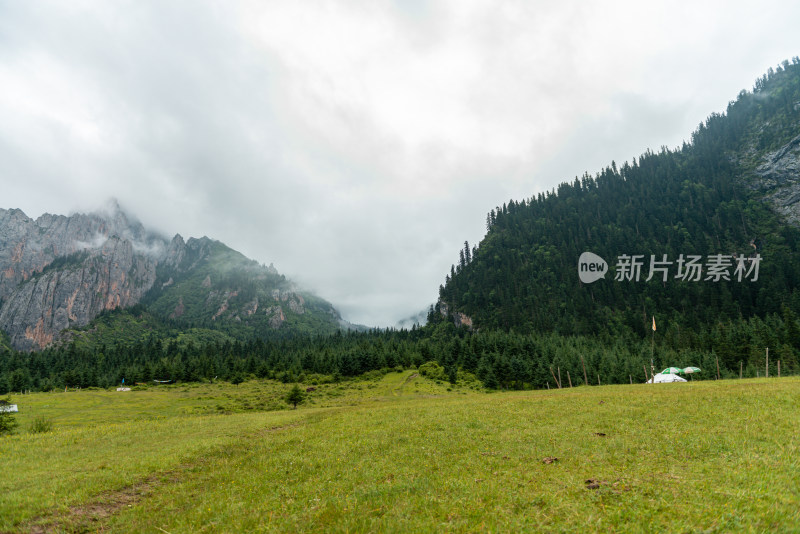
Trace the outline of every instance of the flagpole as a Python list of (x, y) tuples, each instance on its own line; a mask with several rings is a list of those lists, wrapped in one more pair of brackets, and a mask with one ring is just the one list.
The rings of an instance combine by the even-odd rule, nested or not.
[(651, 383), (654, 383), (654, 337), (656, 329), (656, 325), (655, 320), (653, 315), (652, 329), (651, 348)]

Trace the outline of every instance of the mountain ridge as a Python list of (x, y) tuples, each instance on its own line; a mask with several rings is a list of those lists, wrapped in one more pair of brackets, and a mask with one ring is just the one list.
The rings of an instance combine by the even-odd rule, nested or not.
[[(0, 329), (8, 335), (10, 345), (19, 350), (41, 349), (59, 340), (62, 331), (86, 325), (102, 312), (128, 308), (143, 302), (153, 306), (156, 316), (190, 326), (201, 324), (215, 328), (231, 328), (249, 335), (267, 335), (277, 329), (329, 332), (349, 325), (329, 303), (291, 283), (272, 266), (262, 266), (219, 242), (206, 237), (185, 239), (178, 233), (171, 239), (147, 229), (112, 201), (108, 210), (64, 216), (46, 213), (34, 220), (18, 209), (0, 209)], [(258, 314), (258, 298), (272, 301), (266, 312)], [(247, 303), (240, 302), (243, 289), (252, 297)], [(191, 275), (205, 273), (199, 284)], [(240, 310), (248, 304), (250, 314)]]
[[(438, 311), (453, 320), (460, 316), (467, 317), (475, 328), (498, 328), (508, 331), (646, 337), (653, 316), (661, 317), (663, 334), (675, 337), (674, 346), (691, 346), (693, 333), (721, 321), (783, 313), (783, 306), (800, 313), (800, 272), (796, 259), (800, 246), (797, 218), (800, 205), (800, 59), (796, 58), (758, 79), (752, 92), (742, 91), (723, 114), (714, 113), (693, 132), (690, 142), (675, 150), (648, 151), (619, 167), (613, 162), (594, 176), (588, 174), (522, 201), (512, 200), (487, 214), (487, 233), (475, 249), (466, 244), (440, 289)], [(661, 259), (666, 254), (674, 270), (681, 255), (701, 255), (704, 261), (718, 254), (735, 265), (738, 257), (762, 257), (760, 280), (747, 284), (731, 282), (679, 283), (672, 272), (668, 282), (646, 281), (647, 265), (640, 283), (617, 279), (620, 269), (612, 260), (628, 253)], [(592, 284), (581, 284), (577, 272), (579, 255), (590, 250), (609, 260), (608, 276)]]

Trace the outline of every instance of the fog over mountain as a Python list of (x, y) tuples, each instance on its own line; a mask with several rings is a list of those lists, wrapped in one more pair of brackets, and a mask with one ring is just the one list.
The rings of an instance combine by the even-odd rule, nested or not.
[[(594, 6), (539, 2), (431, 1), (354, 3), (324, 0), (298, 3), (258, 2), (139, 2), (123, 6), (101, 2), (68, 3), (41, 1), (0, 4), (0, 208), (19, 208), (34, 219), (45, 213), (88, 212), (114, 197), (146, 226), (166, 234), (207, 235), (279, 271), (333, 303), (350, 322), (392, 326), (428, 307), (465, 240), (476, 244), (485, 233), (485, 213), (511, 199), (527, 198), (587, 171), (593, 174), (614, 159), (618, 164), (652, 148), (679, 145), (712, 110), (723, 111), (730, 99), (770, 67), (800, 52), (800, 5), (790, 2), (701, 2), (679, 7), (673, 3), (616, 1)], [(86, 235), (83, 245), (96, 247), (98, 236)]]
[(326, 301), (300, 288), (271, 265), (260, 265), (220, 242), (205, 237), (184, 239), (179, 233), (169, 239), (148, 230), (113, 201), (101, 211), (68, 216), (45, 214), (34, 220), (17, 209), (0, 209), (0, 335), (7, 335), (11, 346), (20, 350), (37, 350), (71, 339), (75, 329), (85, 327), (101, 314), (130, 309), (138, 305), (137, 314), (146, 313), (184, 329), (198, 328), (235, 334), (242, 337), (259, 336), (263, 338), (304, 334), (327, 334), (359, 327), (342, 320), (338, 311)]

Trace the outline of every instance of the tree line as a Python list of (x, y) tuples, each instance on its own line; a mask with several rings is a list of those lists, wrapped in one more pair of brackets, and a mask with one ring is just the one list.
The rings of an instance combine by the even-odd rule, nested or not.
[(586, 378), (593, 384), (644, 382), (653, 365), (656, 372), (667, 366), (697, 366), (704, 370), (695, 379), (715, 379), (717, 364), (722, 377), (753, 376), (764, 373), (765, 347), (771, 347), (772, 374), (777, 374), (777, 360), (781, 360), (783, 374), (797, 373), (800, 344), (800, 322), (787, 306), (782, 315), (723, 322), (695, 331), (688, 347), (682, 338), (656, 333), (650, 339), (637, 336), (589, 336), (472, 329), (458, 327), (433, 309), (428, 326), (406, 330), (375, 330), (363, 333), (345, 332), (327, 336), (300, 336), (284, 339), (227, 340), (198, 344), (153, 336), (142, 342), (79, 348), (76, 343), (32, 353), (9, 351), (0, 358), (0, 393), (71, 388), (102, 387), (158, 381), (185, 382), (220, 380), (235, 382), (257, 377), (292, 382), (303, 381), (308, 375), (325, 375), (335, 378), (354, 377), (373, 370), (418, 368), (431, 361), (443, 369), (439, 378), (446, 380), (469, 373), (491, 389), (537, 389), (557, 386), (554, 378), (560, 370), (562, 384), (567, 384), (567, 372), (576, 385)]

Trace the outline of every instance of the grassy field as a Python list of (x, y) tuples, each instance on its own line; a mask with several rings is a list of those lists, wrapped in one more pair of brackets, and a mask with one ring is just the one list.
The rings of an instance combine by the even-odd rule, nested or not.
[[(281, 400), (291, 385), (265, 381), (161, 387), (123, 393), (101, 390), (16, 396), (10, 400), (20, 405), (18, 435), (0, 439), (0, 532), (93, 531), (134, 532), (510, 532), (514, 531), (751, 532), (800, 532), (800, 378), (600, 387), (505, 393), (481, 393), (464, 386), (449, 388), (406, 371), (335, 384), (317, 385), (308, 403), (292, 411)], [(33, 434), (27, 431), (37, 416), (53, 421), (53, 431)]]

